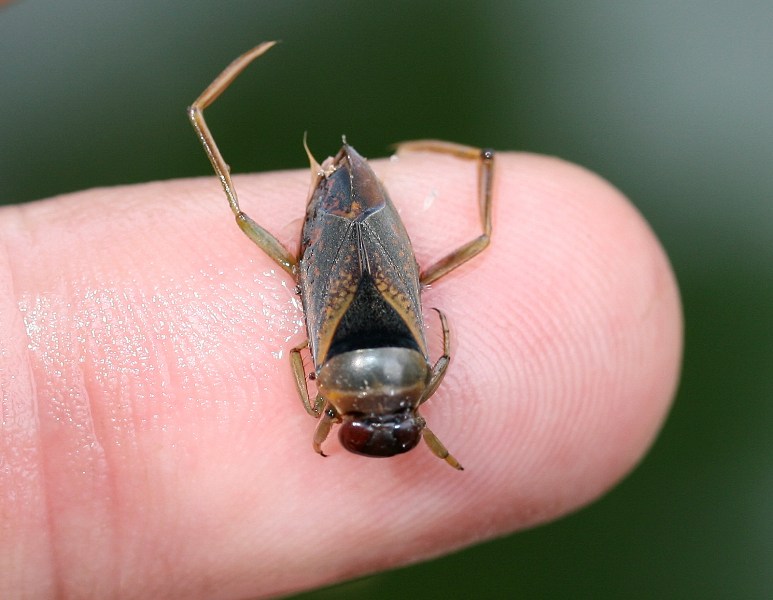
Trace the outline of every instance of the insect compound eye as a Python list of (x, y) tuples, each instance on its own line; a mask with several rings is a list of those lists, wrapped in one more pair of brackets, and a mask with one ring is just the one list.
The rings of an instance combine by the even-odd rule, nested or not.
[(339, 439), (343, 447), (349, 451), (356, 454), (374, 457), (389, 457), (409, 451), (416, 446), (421, 438), (421, 434), (424, 422), (409, 412), (372, 416), (352, 415), (346, 415), (339, 429)]

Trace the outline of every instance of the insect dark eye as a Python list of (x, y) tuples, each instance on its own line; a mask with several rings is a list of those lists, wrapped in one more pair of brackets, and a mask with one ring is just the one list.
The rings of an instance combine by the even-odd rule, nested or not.
[(347, 415), (339, 429), (339, 438), (343, 447), (356, 454), (377, 457), (389, 457), (409, 451), (416, 446), (421, 438), (423, 424), (414, 414), (407, 412), (403, 413), (371, 416), (356, 415)]

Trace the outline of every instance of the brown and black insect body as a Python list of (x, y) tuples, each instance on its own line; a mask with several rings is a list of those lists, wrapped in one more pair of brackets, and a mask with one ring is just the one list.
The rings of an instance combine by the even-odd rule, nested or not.
[[(321, 420), (313, 437), (314, 450), (323, 455), (321, 446), (333, 425), (338, 423), (340, 443), (351, 452), (367, 456), (388, 457), (409, 451), (423, 438), (433, 453), (458, 469), (462, 468), (432, 432), (417, 410), (437, 389), (450, 362), (449, 328), (445, 315), (437, 309), (443, 332), (443, 355), (432, 365), (424, 333), (420, 294), (422, 286), (435, 281), (482, 251), (488, 245), (491, 232), (491, 192), (493, 173), (493, 152), (436, 141), (409, 142), (400, 146), (400, 150), (435, 151), (479, 161), (481, 235), (420, 272), (407, 232), (383, 185), (365, 160), (346, 141), (336, 156), (319, 165), (312, 159), (313, 181), (297, 259), (268, 232), (241, 211), (228, 169), (205, 122), (203, 112), (250, 62), (275, 45), (269, 41), (238, 58), (213, 82), (189, 108), (189, 116), (224, 189), (239, 226), (262, 249), (294, 278), (300, 290), (309, 340), (290, 351), (290, 358), (298, 392), (307, 411)], [(314, 400), (310, 400), (301, 352), (308, 347), (312, 357), (317, 390)]]
[(313, 188), (302, 236), (299, 280), (319, 394), (333, 406), (343, 422), (338, 433), (342, 445), (352, 452), (374, 456), (391, 456), (411, 449), (419, 442), (423, 425), (416, 411), (431, 374), (421, 315), (419, 271), (407, 233), (387, 193), (367, 163), (353, 148), (345, 144)]

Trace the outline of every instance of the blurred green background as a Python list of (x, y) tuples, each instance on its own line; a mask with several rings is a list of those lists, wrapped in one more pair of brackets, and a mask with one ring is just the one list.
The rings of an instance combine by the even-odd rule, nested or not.
[(424, 564), (301, 596), (305, 599), (350, 598), (773, 598), (773, 29), (773, 2), (452, 2), (292, 2), (170, 0), (96, 1), (26, 0), (0, 10), (0, 202), (15, 203), (84, 188), (212, 173), (184, 115), (184, 108), (229, 61), (259, 41), (279, 38), (285, 42), (236, 84), (207, 117), (235, 172), (306, 166), (300, 138), (306, 129), (318, 155), (334, 151), (343, 132), (365, 156), (387, 155), (387, 144), (404, 139), (435, 137), (473, 144), (554, 154), (597, 171), (629, 195), (655, 229), (671, 257), (682, 290), (686, 317), (686, 352), (682, 385), (673, 411), (651, 453), (630, 477), (599, 502), (563, 520)]

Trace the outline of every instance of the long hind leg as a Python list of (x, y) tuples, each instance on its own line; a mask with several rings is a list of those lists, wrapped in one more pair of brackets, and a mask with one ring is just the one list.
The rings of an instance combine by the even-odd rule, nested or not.
[(456, 144), (434, 140), (418, 140), (397, 144), (397, 152), (410, 151), (420, 152), (429, 151), (452, 155), (464, 159), (475, 160), (479, 161), (478, 178), (478, 199), (482, 232), (479, 236), (451, 252), (421, 272), (420, 279), (422, 285), (428, 285), (444, 276), (478, 254), (488, 246), (492, 230), (492, 195), (494, 164), (494, 151), (489, 149), (482, 149)]
[(222, 185), (231, 209), (235, 216), (237, 223), (244, 233), (281, 267), (295, 278), (297, 259), (270, 233), (241, 210), (234, 185), (231, 179), (230, 170), (218, 148), (204, 118), (204, 110), (214, 102), (249, 64), (270, 49), (276, 42), (270, 41), (259, 45), (233, 61), (201, 94), (188, 109), (189, 118)]

